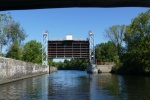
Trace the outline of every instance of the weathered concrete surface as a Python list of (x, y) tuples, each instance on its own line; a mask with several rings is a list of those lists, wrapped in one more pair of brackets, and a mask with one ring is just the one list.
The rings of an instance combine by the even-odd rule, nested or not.
[(89, 64), (86, 69), (87, 71), (87, 73), (98, 73), (98, 70), (97, 65), (93, 64)]
[(57, 68), (55, 67), (50, 67), (49, 72), (50, 70), (50, 73), (57, 71)]
[[(12, 59), (8, 58), (0, 57), (0, 84), (6, 83), (8, 82), (15, 81), (17, 80), (26, 78), (35, 76), (44, 74), (49, 73), (49, 68), (50, 67), (45, 65), (41, 65), (30, 63), (29, 63), (22, 61)], [(50, 68), (53, 72), (55, 68)]]
[(115, 65), (113, 64), (111, 65), (97, 65), (98, 70), (99, 70), (103, 73), (110, 73), (112, 69), (112, 67)]

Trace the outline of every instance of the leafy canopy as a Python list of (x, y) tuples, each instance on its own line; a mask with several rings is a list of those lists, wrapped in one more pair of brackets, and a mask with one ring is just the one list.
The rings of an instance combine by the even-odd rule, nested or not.
[(24, 47), (23, 54), (23, 60), (28, 62), (39, 63), (41, 64), (42, 62), (42, 52), (41, 47), (42, 49), (42, 44), (41, 43), (36, 41), (37, 40), (32, 40), (28, 42), (27, 42)]

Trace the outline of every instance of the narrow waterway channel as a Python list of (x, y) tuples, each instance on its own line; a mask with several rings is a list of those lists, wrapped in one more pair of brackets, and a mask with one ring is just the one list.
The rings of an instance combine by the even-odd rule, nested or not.
[(0, 100), (146, 100), (150, 99), (150, 77), (132, 76), (125, 76), (113, 75), (109, 73), (97, 74), (87, 74), (86, 71), (59, 71), (54, 73), (26, 79), (13, 82), (6, 84), (0, 85)]

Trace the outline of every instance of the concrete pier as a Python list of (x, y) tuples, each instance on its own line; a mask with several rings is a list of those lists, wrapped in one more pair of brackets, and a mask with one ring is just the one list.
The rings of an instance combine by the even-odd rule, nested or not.
[(90, 64), (88, 65), (86, 71), (87, 69), (87, 73), (98, 73), (98, 70), (97, 65), (93, 64)]
[(57, 70), (57, 68), (52, 66), (50, 67), (49, 68), (49, 73), (56, 72)]
[(98, 70), (102, 72), (103, 73), (110, 73), (112, 69), (112, 67), (115, 65), (113, 64), (109, 65), (97, 65)]
[(86, 71), (87, 69), (87, 73), (110, 73), (112, 69), (112, 68), (114, 65), (115, 64), (107, 65), (100, 65), (90, 64), (92, 65), (88, 65)]

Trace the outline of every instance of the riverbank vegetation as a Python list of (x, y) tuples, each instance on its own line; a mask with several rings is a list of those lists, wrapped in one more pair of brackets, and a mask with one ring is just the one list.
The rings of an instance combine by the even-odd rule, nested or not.
[[(36, 41), (37, 40), (32, 40), (24, 44), (24, 40), (26, 39), (27, 35), (25, 31), (21, 26), (19, 22), (15, 22), (12, 17), (10, 13), (6, 13), (4, 14), (0, 14), (0, 52), (1, 56), (3, 56), (14, 59), (18, 60), (22, 60), (27, 62), (31, 62), (40, 64), (42, 63), (41, 58), (42, 60), (42, 52), (41, 47), (42, 49), (42, 45), (41, 43)], [(4, 54), (2, 51), (4, 46), (6, 47), (5, 52)]]
[[(113, 72), (121, 74), (147, 74), (145, 75), (150, 74), (150, 10), (147, 11), (140, 14), (136, 17), (131, 20), (131, 24), (126, 26), (122, 25), (115, 25), (106, 30), (106, 34), (107, 38), (109, 38), (111, 42), (113, 42), (115, 45), (118, 58), (117, 66), (114, 67)], [(122, 44), (123, 42), (124, 44), (124, 45)], [(117, 27), (119, 28), (114, 28)]]
[(139, 14), (136, 18), (132, 19), (132, 20), (131, 24), (126, 27), (126, 33), (124, 35), (124, 41), (126, 45), (125, 47), (126, 51), (120, 58), (123, 65), (118, 71), (120, 72), (118, 73), (122, 73), (139, 74), (150, 74), (150, 10), (147, 10), (149, 11)]
[[(112, 72), (120, 74), (150, 74), (150, 10), (146, 10), (148, 11), (141, 13), (136, 17), (132, 19), (130, 24), (128, 25), (114, 25), (105, 30), (105, 37), (110, 40), (109, 41), (105, 43), (101, 43), (96, 45), (95, 48), (96, 59), (102, 59), (102, 61), (107, 62), (114, 62), (117, 64), (114, 67)], [(42, 49), (42, 45), (41, 43), (36, 41), (37, 40), (31, 40), (25, 44), (22, 42), (26, 39), (27, 35), (25, 31), (21, 26), (19, 22), (15, 22), (11, 16), (12, 15), (8, 13), (6, 14), (0, 14), (0, 52), (1, 56), (5, 56), (11, 58), (19, 60), (23, 60), (29, 62), (37, 63), (41, 64), (43, 62), (41, 61), (42, 55), (41, 57), (42, 52), (41, 47)], [(88, 62), (88, 59), (76, 59), (64, 60), (64, 62), (53, 62), (53, 59), (49, 59), (49, 65), (58, 67), (58, 69), (60, 69), (67, 70), (65, 69), (73, 70), (77, 69), (78, 70), (85, 70)], [(2, 53), (2, 50), (5, 45), (7, 47), (5, 53)]]
[(53, 60), (51, 59), (49, 59), (49, 64), (50, 66), (54, 66), (58, 68), (60, 70), (85, 70), (87, 66), (88, 63), (88, 59), (81, 59), (73, 58), (75, 59), (71, 59), (69, 60), (65, 59), (62, 63), (62, 61), (57, 62), (53, 62)]

